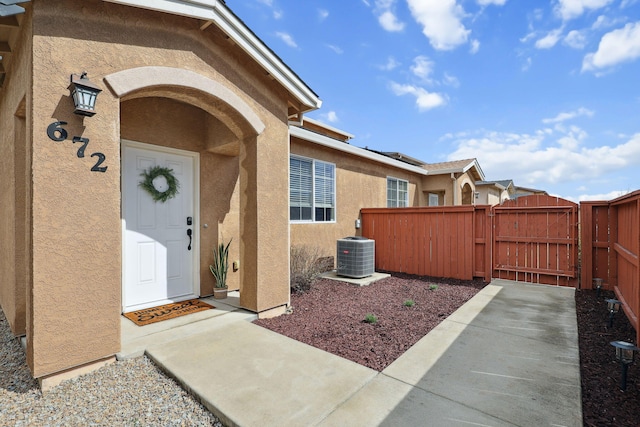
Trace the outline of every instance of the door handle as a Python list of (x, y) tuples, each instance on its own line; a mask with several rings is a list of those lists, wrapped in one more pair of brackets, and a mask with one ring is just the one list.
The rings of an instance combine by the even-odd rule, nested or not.
[(192, 240), (192, 229), (187, 229), (187, 234), (189, 238), (189, 243), (188, 248), (189, 252), (191, 250)]

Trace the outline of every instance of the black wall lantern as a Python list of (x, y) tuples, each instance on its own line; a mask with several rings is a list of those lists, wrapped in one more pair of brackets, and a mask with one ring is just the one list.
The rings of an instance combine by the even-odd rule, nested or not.
[(90, 117), (96, 114), (95, 107), (97, 96), (102, 90), (87, 78), (87, 73), (83, 72), (79, 77), (76, 73), (71, 75), (71, 83), (70, 88), (75, 107), (74, 113), (77, 114)]

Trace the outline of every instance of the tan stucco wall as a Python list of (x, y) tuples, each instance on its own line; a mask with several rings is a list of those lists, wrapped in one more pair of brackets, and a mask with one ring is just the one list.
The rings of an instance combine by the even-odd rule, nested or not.
[(386, 197), (387, 177), (392, 177), (409, 181), (409, 206), (420, 206), (420, 178), (411, 172), (326, 148), (316, 144), (296, 138), (291, 139), (291, 154), (297, 155), (336, 164), (336, 223), (291, 223), (291, 245), (317, 246), (325, 256), (335, 256), (337, 239), (361, 234), (361, 230), (356, 230), (355, 222), (360, 216), (360, 209), (365, 208), (386, 207), (387, 201)]
[[(428, 193), (440, 193), (444, 194), (443, 200), (439, 201), (445, 206), (450, 206), (454, 205), (453, 188), (454, 184), (449, 174), (445, 175), (431, 175), (422, 178), (422, 186), (424, 205), (428, 205)], [(457, 202), (460, 203), (460, 197), (458, 194)]]
[(499, 190), (498, 188), (486, 186), (476, 187), (476, 190), (479, 194), (476, 204), (481, 204), (496, 205), (501, 203), (501, 198), (503, 197), (508, 198), (508, 192)]
[(30, 98), (32, 77), (31, 70), (31, 40), (29, 36), (31, 32), (31, 6), (26, 4), (27, 13), (20, 16), (21, 25), (16, 42), (12, 47), (13, 52), (10, 65), (6, 69), (7, 75), (0, 93), (0, 180), (5, 188), (0, 193), (0, 272), (0, 304), (14, 335), (22, 335), (26, 334), (27, 301), (27, 291), (30, 278), (30, 202), (31, 180), (30, 159), (31, 153), (30, 142), (31, 108)]
[[(147, 11), (94, 0), (66, 0), (54, 2), (34, 1), (33, 74), (33, 259), (32, 316), (27, 325), (28, 362), (36, 378), (115, 354), (120, 346), (121, 276), (120, 168), (120, 138), (193, 149), (201, 153), (201, 276), (204, 293), (211, 249), (218, 238), (240, 236), (232, 248), (232, 257), (241, 259), (239, 274), (229, 273), (232, 286), (242, 287), (241, 303), (251, 310), (260, 311), (289, 303), (288, 268), (288, 177), (286, 168), (273, 168), (273, 164), (288, 164), (287, 104), (284, 90), (267, 77), (250, 58), (233, 45), (213, 25), (203, 32), (196, 20)], [(104, 77), (126, 70), (150, 65), (185, 68), (229, 89), (252, 110), (267, 128), (258, 137), (249, 122), (242, 122), (227, 107), (197, 91), (156, 88), (142, 89), (121, 99), (105, 85)], [(96, 117), (85, 118), (72, 114), (72, 105), (67, 88), (70, 74), (84, 71), (105, 90), (98, 97)], [(236, 136), (236, 156), (207, 153), (204, 149), (220, 127), (215, 114), (230, 130), (223, 134)], [(66, 121), (69, 140), (55, 143), (46, 136), (47, 125), (57, 120)], [(86, 158), (78, 159), (71, 136), (90, 138)], [(90, 172), (94, 151), (106, 155), (107, 173)], [(161, 123), (144, 108), (171, 107), (166, 123)], [(196, 105), (200, 108), (152, 99), (133, 99), (166, 95)], [(199, 139), (185, 141), (185, 135)]]
[[(289, 253), (288, 206), (289, 194), (287, 165), (289, 156), (288, 131), (287, 125), (283, 122), (281, 126), (271, 125), (255, 140), (247, 139), (241, 144), (240, 165), (241, 175), (240, 182), (241, 202), (240, 209), (242, 242), (241, 247), (241, 259), (246, 260), (255, 260), (255, 264), (244, 262), (241, 275), (242, 289), (240, 296), (240, 304), (255, 311), (262, 311), (289, 303)], [(274, 165), (283, 165), (283, 167), (274, 167)]]
[(421, 204), (425, 206), (428, 205), (428, 193), (444, 193), (444, 200), (439, 200), (444, 206), (461, 205), (463, 201), (463, 189), (466, 183), (471, 190), (471, 203), (473, 205), (475, 188), (475, 182), (468, 172), (464, 173), (454, 173), (455, 181), (451, 179), (451, 174), (431, 175), (422, 178), (422, 186), (423, 196)]

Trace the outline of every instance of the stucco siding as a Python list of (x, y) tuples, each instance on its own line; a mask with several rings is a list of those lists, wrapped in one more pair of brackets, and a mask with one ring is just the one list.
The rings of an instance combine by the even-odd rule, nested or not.
[(387, 176), (409, 181), (409, 206), (419, 206), (420, 178), (410, 172), (326, 148), (313, 143), (295, 138), (291, 138), (291, 153), (297, 155), (336, 164), (336, 222), (303, 223), (291, 222), (291, 244), (318, 247), (324, 256), (335, 256), (337, 239), (360, 234), (360, 230), (355, 229), (355, 222), (360, 216), (361, 208), (387, 207)]
[(32, 26), (30, 7), (27, 7), (27, 13), (21, 17), (22, 21), (19, 34), (12, 48), (12, 61), (6, 71), (7, 75), (0, 93), (0, 180), (5, 188), (0, 193), (0, 268), (2, 274), (0, 281), (0, 303), (14, 335), (24, 335), (26, 331), (26, 304), (28, 284), (30, 280), (29, 264), (30, 254), (30, 192), (31, 188), (30, 169), (30, 142), (31, 106), (31, 40), (29, 36)]
[[(454, 205), (454, 198), (453, 193), (454, 184), (450, 176), (451, 175), (435, 175), (431, 176), (422, 177), (422, 189), (426, 194), (424, 197), (428, 200), (428, 193), (434, 193), (443, 194), (443, 205), (450, 206)], [(460, 196), (458, 196), (457, 202), (460, 203)]]
[[(208, 269), (212, 249), (220, 239), (235, 239), (231, 247), (231, 261), (241, 260), (239, 271), (229, 273), (229, 287), (242, 289), (241, 301), (249, 310), (260, 311), (288, 303), (288, 180), (286, 168), (273, 168), (273, 164), (288, 164), (287, 103), (285, 90), (270, 80), (251, 59), (213, 26), (201, 32), (199, 21), (92, 0), (50, 2), (33, 1), (33, 116), (25, 128), (33, 130), (33, 281), (27, 306), (32, 308), (26, 328), (29, 365), (35, 377), (42, 377), (116, 354), (120, 346), (121, 279), (122, 267), (120, 169), (121, 138), (200, 152), (200, 266), (201, 294), (209, 293), (212, 282)], [(104, 77), (123, 71), (151, 65), (189, 70), (231, 92), (255, 115), (254, 119), (196, 88), (148, 87), (133, 91), (121, 99), (109, 87)], [(83, 72), (105, 90), (98, 97), (96, 116), (84, 118), (74, 114), (68, 88), (70, 74)], [(64, 121), (68, 139), (57, 142), (47, 137), (47, 126), (56, 121)], [(7, 177), (13, 175), (12, 150), (8, 137), (2, 134), (2, 154), (8, 154)], [(89, 156), (95, 152), (105, 155), (106, 172), (90, 172), (96, 159)], [(84, 158), (77, 155), (78, 146), (70, 140), (76, 136), (90, 139)], [(3, 96), (3, 128), (12, 104), (15, 109), (17, 96)], [(8, 218), (16, 217), (11, 195), (4, 196), (9, 204), (2, 208)], [(7, 221), (0, 236), (13, 238), (14, 224)], [(10, 86), (18, 90), (30, 87), (29, 72), (24, 83)], [(264, 131), (256, 136), (256, 123), (264, 124)], [(13, 272), (11, 264), (3, 265), (3, 270)], [(218, 134), (225, 142), (215, 141)], [(11, 281), (6, 288), (15, 288)]]

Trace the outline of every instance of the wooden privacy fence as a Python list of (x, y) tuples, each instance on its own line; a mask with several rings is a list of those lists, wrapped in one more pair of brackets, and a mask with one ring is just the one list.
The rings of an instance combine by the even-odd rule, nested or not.
[(499, 206), (454, 206), (407, 208), (362, 209), (362, 236), (376, 240), (375, 262), (378, 269), (412, 274), (463, 279), (481, 278), (489, 282), (492, 277), (536, 283), (578, 287), (578, 204), (552, 196), (534, 195), (506, 202)]
[(491, 241), (490, 206), (451, 206), (445, 207), (395, 208), (382, 208), (362, 209), (362, 235), (376, 241), (375, 258), (376, 269), (437, 277), (448, 277), (469, 280), (475, 277), (480, 277), (487, 281), (491, 280)]
[(582, 264), (581, 266), (582, 288), (590, 289), (594, 287), (593, 278), (601, 278), (605, 289), (613, 290), (620, 301), (626, 314), (636, 331), (636, 343), (640, 343), (640, 262), (640, 190), (608, 202), (584, 202), (580, 203), (581, 219)]
[(544, 195), (535, 195), (506, 201), (501, 205), (492, 207), (493, 216), (493, 278), (499, 278), (541, 284), (578, 287), (578, 205), (565, 199)]

